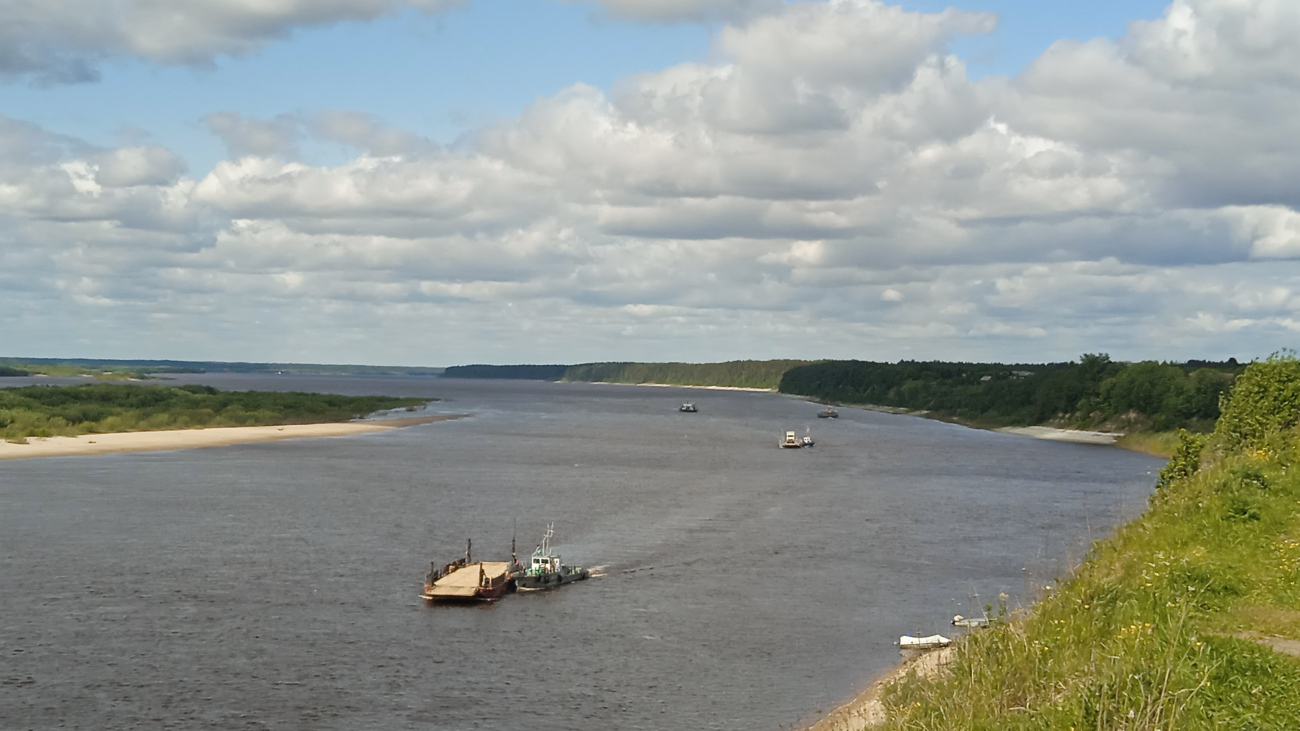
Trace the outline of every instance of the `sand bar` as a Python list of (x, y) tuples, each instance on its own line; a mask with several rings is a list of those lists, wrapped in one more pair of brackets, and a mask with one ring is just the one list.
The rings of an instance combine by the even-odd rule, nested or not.
[(648, 382), (642, 383), (591, 382), (581, 381), (572, 381), (579, 383), (593, 383), (605, 385), (631, 386), (665, 388), (699, 389), (704, 390), (749, 392), (764, 393), (777, 393), (776, 389), (751, 387), (720, 386), (655, 383)]
[(27, 444), (16, 444), (0, 441), (0, 460), (46, 457), (87, 456), (126, 452), (160, 451), (217, 447), (249, 443), (309, 437), (334, 437), (386, 431), (414, 425), (463, 418), (468, 414), (453, 414), (380, 420), (275, 426), (225, 427), (178, 430), (89, 434), (72, 437), (29, 438)]
[(1039, 439), (1103, 445), (1113, 445), (1120, 435), (1106, 432), (1062, 429), (1039, 426), (1029, 427), (1005, 427), (994, 430), (998, 432), (1032, 437)]

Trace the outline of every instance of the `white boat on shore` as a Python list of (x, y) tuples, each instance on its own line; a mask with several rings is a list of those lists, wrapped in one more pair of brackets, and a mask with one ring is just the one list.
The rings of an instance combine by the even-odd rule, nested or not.
[(943, 648), (951, 645), (952, 639), (936, 634), (922, 637), (918, 637), (913, 635), (905, 635), (901, 636), (898, 643), (900, 648), (906, 650), (927, 650)]

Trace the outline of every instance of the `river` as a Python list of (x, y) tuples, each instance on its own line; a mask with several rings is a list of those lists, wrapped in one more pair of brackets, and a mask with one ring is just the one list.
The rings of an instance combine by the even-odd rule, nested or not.
[[(1014, 605), (1080, 557), (1089, 542), (1142, 510), (1161, 461), (1112, 448), (1033, 440), (918, 418), (842, 408), (840, 419), (816, 419), (817, 405), (776, 394), (604, 385), (398, 377), (324, 377), (203, 374), (179, 379), (230, 389), (269, 389), (439, 397), (428, 411), (473, 417), (360, 436), (283, 441), (212, 449), (0, 462), (0, 728), (77, 728), (678, 730), (777, 731), (828, 711), (898, 660), (898, 635), (949, 630), (948, 619), (1006, 592)], [(598, 577), (554, 591), (513, 595), (484, 607), (427, 607), (418, 597), (429, 562), (455, 559), (472, 536), (476, 558), (504, 559), (515, 530), (525, 557), (552, 521), (564, 561), (597, 568)], [(781, 429), (812, 430), (814, 449), (778, 450)], [(696, 415), (676, 411), (688, 399), (700, 407)]]

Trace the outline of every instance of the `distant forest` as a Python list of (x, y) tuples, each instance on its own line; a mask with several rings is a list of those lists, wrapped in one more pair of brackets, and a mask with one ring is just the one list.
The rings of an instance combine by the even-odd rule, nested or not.
[(295, 392), (224, 392), (208, 386), (190, 385), (178, 387), (106, 384), (91, 384), (72, 386), (36, 386), (0, 389), (0, 438), (17, 442), (29, 437), (72, 436), (79, 434), (231, 426), (278, 425), (347, 421), (379, 411), (402, 408), (413, 410), (430, 400), (423, 398), (361, 397)]
[(784, 373), (796, 366), (804, 365), (809, 361), (775, 360), (771, 361), (736, 361), (702, 364), (676, 363), (600, 363), (571, 366), (565, 373), (563, 380), (570, 381), (636, 384), (641, 383), (656, 383), (698, 386), (712, 386), (777, 389)]
[(544, 381), (560, 381), (571, 366), (559, 365), (468, 365), (447, 367), (441, 375), (446, 378), (535, 380)]
[(1106, 354), (1088, 354), (1075, 362), (1041, 365), (922, 362), (877, 363), (857, 361), (828, 361), (791, 368), (782, 378), (780, 391), (833, 402), (876, 405), (926, 411), (977, 423), (1000, 426), (1057, 423), (1066, 426), (1165, 431), (1185, 427), (1195, 431), (1208, 431), (1219, 416), (1219, 397), (1245, 367), (1234, 360), (1218, 363), (1199, 361), (1177, 364), (1149, 361), (1132, 364), (1111, 361)]
[(175, 373), (272, 373), (330, 375), (440, 375), (444, 369), (428, 367), (378, 366), (315, 364), (222, 362), (202, 361), (84, 359), (67, 359), (0, 357), (0, 377), (32, 375), (36, 374), (52, 376), (77, 376), (146, 377), (152, 375)]
[(964, 363), (901, 361), (895, 364), (857, 361), (737, 361), (703, 364), (673, 363), (603, 363), (572, 365), (461, 366), (446, 369), (445, 377), (494, 378), (769, 388), (822, 401), (899, 408), (991, 426), (1031, 425), (1051, 422), (1063, 426), (1112, 428), (1125, 431), (1209, 430), (1219, 414), (1219, 398), (1245, 366), (1234, 359), (1224, 362), (1192, 361), (1177, 364), (1149, 361), (1131, 364), (1113, 361), (1105, 354), (1087, 354), (1070, 363), (1034, 364)]
[(775, 361), (738, 361), (702, 364), (676, 363), (595, 363), (575, 365), (475, 365), (448, 367), (442, 376), (450, 378), (514, 379), (556, 381), (618, 383), (626, 384), (659, 383), (679, 385), (735, 387), (777, 389), (783, 375), (792, 367), (806, 364), (810, 361), (779, 360)]

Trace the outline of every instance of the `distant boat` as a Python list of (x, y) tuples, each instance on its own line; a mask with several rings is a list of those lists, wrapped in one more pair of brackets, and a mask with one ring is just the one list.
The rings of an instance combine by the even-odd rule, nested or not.
[(987, 616), (967, 618), (959, 614), (953, 617), (951, 624), (955, 626), (973, 629), (974, 628), (982, 628), (990, 626), (990, 620)]
[(553, 524), (550, 523), (541, 543), (533, 553), (529, 564), (511, 575), (518, 589), (523, 590), (549, 589), (588, 578), (590, 574), (589, 570), (581, 567), (562, 564), (560, 554), (554, 552), (549, 542), (553, 535)]
[(695, 413), (698, 411), (696, 406), (691, 402), (683, 403), (679, 409), (680, 412), (689, 413)]
[(827, 407), (819, 412), (818, 415), (819, 418), (838, 418), (839, 416), (838, 412), (835, 408), (831, 407)]
[(801, 448), (805, 446), (803, 440), (799, 437), (795, 431), (785, 431), (783, 436), (778, 445), (782, 448)]
[(920, 637), (912, 635), (905, 635), (900, 637), (899, 643), (900, 649), (923, 650), (937, 649), (949, 646), (952, 642), (952, 640), (941, 635), (936, 634), (928, 636)]
[(815, 441), (813, 439), (810, 435), (806, 435), (801, 438), (802, 447), (809, 448), (813, 447), (815, 445)]

